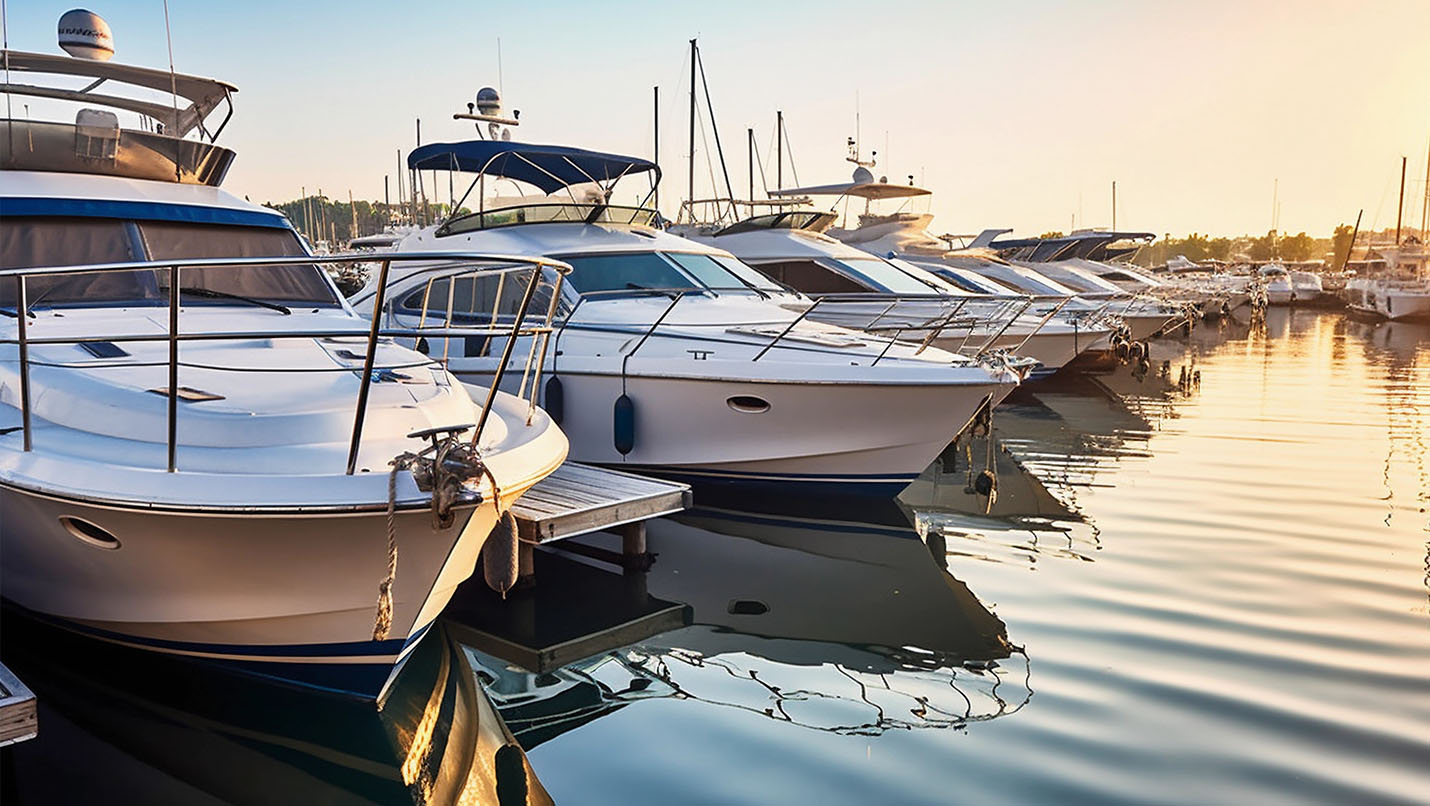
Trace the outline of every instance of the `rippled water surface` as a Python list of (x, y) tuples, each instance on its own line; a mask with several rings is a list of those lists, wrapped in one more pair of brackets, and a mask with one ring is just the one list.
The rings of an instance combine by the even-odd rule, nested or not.
[[(1335, 312), (1281, 310), (1254, 325), (1231, 320), (1154, 342), (1152, 371), (1140, 380), (1125, 369), (1056, 379), (1022, 389), (995, 413), (993, 437), (956, 444), (899, 501), (880, 506), (830, 500), (773, 502), (705, 497), (700, 510), (649, 525), (650, 569), (623, 571), (611, 561), (621, 541), (602, 534), (538, 556), (538, 590), (510, 602), (512, 618), (481, 625), (449, 612), (440, 649), (408, 698), (420, 706), (450, 695), (463, 704), (430, 744), (483, 774), (478, 725), (501, 741), (479, 701), (450, 680), (480, 679), (547, 792), (561, 803), (1422, 802), (1430, 798), (1430, 483), (1425, 462), (1430, 416), (1430, 326), (1362, 323)], [(41, 683), (60, 681), (42, 714), (42, 737), (14, 761), (52, 779), (25, 792), (104, 792), (64, 780), (65, 760), (83, 751), (116, 780), (149, 785), (155, 802), (333, 800), (441, 800), (441, 777), (428, 776), (425, 790), (396, 783), (412, 764), (411, 736), (422, 709), (323, 725), (333, 709), (248, 689), (243, 708), (214, 706), (226, 689), (174, 699), (151, 674), (137, 695), (95, 666), (90, 673), (37, 671)], [(994, 502), (968, 489), (975, 474), (991, 463), (999, 478)], [(562, 632), (579, 615), (583, 634)], [(119, 757), (143, 759), (137, 774)], [(521, 648), (534, 633), (544, 646)]]
[[(1230, 322), (1153, 344), (1154, 371), (1140, 382), (1124, 371), (1030, 387), (996, 413), (1000, 496), (987, 517), (981, 499), (964, 493), (969, 455), (980, 469), (987, 457), (980, 440), (929, 471), (902, 501), (948, 562), (939, 579), (883, 515), (790, 523), (732, 515), (651, 528), (651, 594), (694, 604), (694, 625), (578, 666), (548, 688), (592, 687), (594, 704), (542, 710), (536, 700), (506, 708), (513, 731), (548, 725), (527, 739), (531, 761), (558, 802), (951, 802), (1039, 801), (1422, 802), (1430, 795), (1430, 637), (1426, 444), (1430, 417), (1430, 327), (1363, 323), (1330, 312), (1271, 310), (1264, 328)], [(731, 615), (730, 602), (749, 599), (770, 605), (763, 615)]]

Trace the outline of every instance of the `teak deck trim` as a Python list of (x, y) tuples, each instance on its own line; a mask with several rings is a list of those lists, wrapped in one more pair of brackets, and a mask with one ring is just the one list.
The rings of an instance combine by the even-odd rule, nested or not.
[(617, 470), (567, 462), (556, 471), (530, 489), (514, 504), (512, 511), (517, 520), (519, 538), (528, 543), (542, 544), (682, 511), (691, 505), (690, 485), (649, 478)]
[(37, 706), (34, 694), (12, 673), (4, 665), (0, 663), (0, 747), (35, 738), (38, 731)]

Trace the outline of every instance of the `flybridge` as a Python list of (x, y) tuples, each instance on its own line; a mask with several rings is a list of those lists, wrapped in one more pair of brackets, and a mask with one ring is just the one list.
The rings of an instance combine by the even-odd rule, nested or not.
[[(231, 85), (217, 80), (109, 62), (38, 53), (2, 51), (10, 74), (0, 86), (0, 93), (83, 104), (72, 122), (6, 119), (6, 136), (0, 139), (0, 169), (96, 174), (215, 186), (220, 184), (235, 154), (214, 143), (232, 115), (231, 95), (238, 90)], [(133, 113), (154, 122), (151, 128), (122, 128), (116, 111)], [(135, 89), (173, 96), (168, 104), (133, 95)], [(64, 76), (92, 79), (79, 90), (61, 86)], [(206, 120), (222, 105), (227, 105), (227, 112), (216, 127), (210, 130)], [(40, 78), (38, 83), (20, 83), (14, 78)], [(100, 92), (112, 88), (129, 94)]]

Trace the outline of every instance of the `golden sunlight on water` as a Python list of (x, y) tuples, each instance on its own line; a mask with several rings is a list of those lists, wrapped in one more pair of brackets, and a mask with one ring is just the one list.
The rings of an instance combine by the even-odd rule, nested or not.
[[(1430, 416), (1430, 326), (1361, 323), (1334, 312), (1271, 310), (1263, 326), (1231, 321), (1153, 343), (1154, 371), (1140, 382), (1125, 372), (1031, 385), (998, 411), (995, 421), (1002, 495), (990, 514), (963, 492), (966, 454), (946, 458), (905, 494), (903, 503), (933, 546), (946, 548), (947, 576), (967, 597), (921, 592), (917, 581), (927, 569), (908, 559), (864, 517), (859, 548), (851, 547), (847, 519), (803, 522), (818, 537), (781, 557), (783, 579), (726, 583), (707, 591), (681, 559), (682, 542), (653, 528), (653, 549), (677, 568), (655, 593), (695, 602), (695, 626), (613, 654), (576, 677), (600, 691), (578, 726), (557, 727), (527, 706), (506, 712), (553, 796), (614, 802), (635, 791), (651, 802), (766, 802), (771, 792), (801, 792), (807, 802), (1206, 802), (1391, 802), (1420, 800), (1430, 789), (1430, 612), (1430, 523), (1425, 446)], [(915, 666), (913, 648), (950, 640), (915, 629), (967, 624), (979, 612), (1003, 624), (1013, 652), (991, 653), (961, 642), (958, 656)], [(896, 597), (938, 596), (926, 613), (867, 617), (874, 640), (857, 645), (790, 639), (838, 635), (836, 628)], [(773, 521), (702, 531), (710, 555), (744, 552), (746, 543), (793, 546)], [(720, 614), (727, 602), (763, 591), (771, 611), (743, 622)], [(592, 753), (612, 746), (640, 746), (641, 752), (591, 763)], [(802, 598), (773, 602), (778, 589), (796, 590)]]

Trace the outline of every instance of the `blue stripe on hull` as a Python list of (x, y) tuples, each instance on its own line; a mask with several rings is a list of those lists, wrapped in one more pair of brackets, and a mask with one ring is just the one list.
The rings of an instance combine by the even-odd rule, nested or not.
[[(31, 611), (7, 600), (7, 605), (14, 607), (28, 617), (74, 633), (131, 647), (184, 658), (315, 689), (372, 699), (377, 697), (397, 663), (396, 659), (419, 641), (431, 627), (430, 623), (417, 629), (406, 639), (302, 645), (235, 645), (178, 641), (129, 635)], [(297, 657), (354, 657), (371, 659), (328, 662), (296, 662), (290, 659)], [(243, 659), (213, 657), (217, 655), (242, 655)]]

